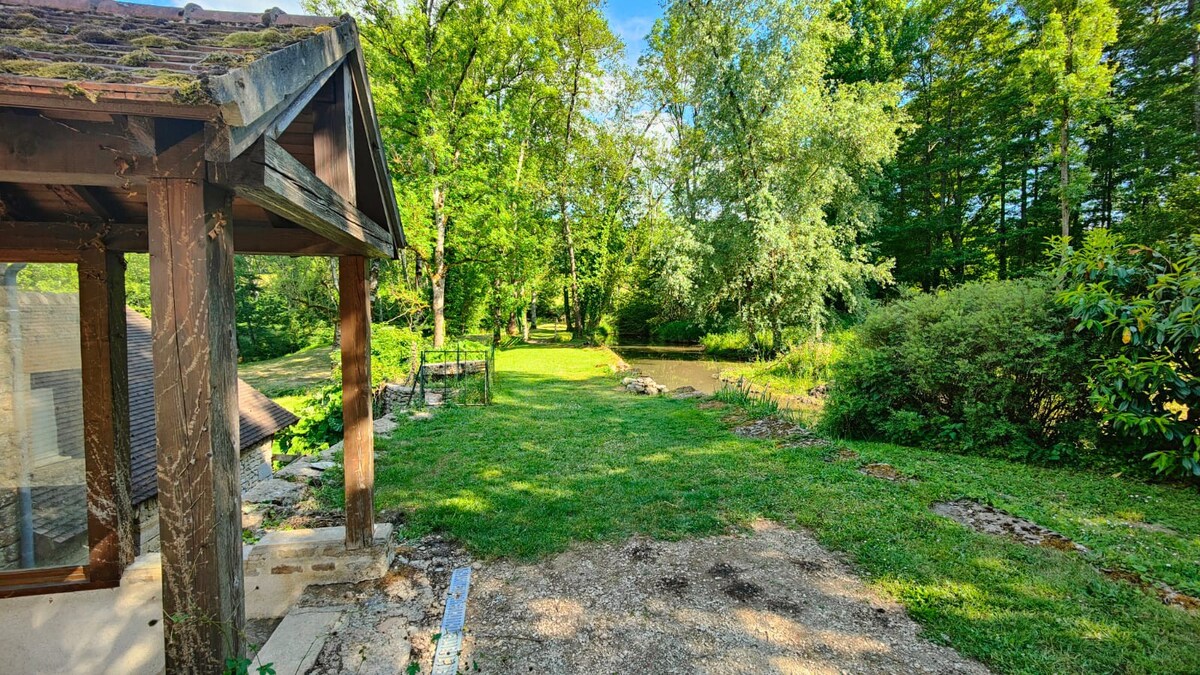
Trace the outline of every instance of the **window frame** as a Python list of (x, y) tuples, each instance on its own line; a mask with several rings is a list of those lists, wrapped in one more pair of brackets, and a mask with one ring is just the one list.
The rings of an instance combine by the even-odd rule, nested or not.
[[(118, 587), (125, 567), (132, 561), (132, 511), (127, 460), (121, 477), (121, 462), (116, 459), (118, 451), (129, 452), (129, 424), (125, 318), (124, 255), (111, 253), (96, 245), (83, 250), (0, 251), (0, 263), (55, 263), (74, 264), (79, 281), (80, 311), (81, 390), (84, 424), (84, 455), (88, 544), (88, 564), (0, 571), (0, 599), (26, 596)], [(119, 448), (119, 435), (124, 434), (124, 449)], [(125, 392), (124, 402), (114, 394)], [(114, 346), (120, 357), (112, 359)], [(100, 504), (114, 505), (106, 510)], [(100, 350), (110, 350), (106, 357)]]

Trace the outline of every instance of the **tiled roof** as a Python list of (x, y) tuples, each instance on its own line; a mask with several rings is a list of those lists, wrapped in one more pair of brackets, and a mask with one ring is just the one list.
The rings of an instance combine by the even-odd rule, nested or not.
[[(151, 321), (133, 310), (127, 310), (129, 378), (132, 458), (131, 474), (134, 504), (139, 504), (157, 495), (156, 468), (155, 415), (151, 345)], [(297, 421), (296, 416), (272, 401), (245, 382), (238, 379), (240, 446), (243, 451)]]
[[(0, 0), (0, 87), (44, 79), (106, 84), (115, 89), (168, 93), (181, 103), (204, 102), (206, 79), (245, 65), (350, 19), (289, 15), (274, 8), (261, 13), (209, 11), (191, 3), (181, 9), (101, 0)], [(91, 87), (79, 95), (94, 95)]]

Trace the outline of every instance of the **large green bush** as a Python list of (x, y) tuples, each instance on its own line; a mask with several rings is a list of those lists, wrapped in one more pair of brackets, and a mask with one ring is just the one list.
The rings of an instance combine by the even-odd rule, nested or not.
[(416, 355), (419, 359), (419, 352), (424, 343), (423, 338), (417, 333), (409, 329), (385, 324), (371, 324), (372, 384), (377, 385), (383, 382), (403, 383), (409, 378), (410, 372), (416, 366), (411, 362)]
[(1090, 444), (1098, 427), (1085, 384), (1090, 358), (1082, 339), (1068, 329), (1066, 311), (1055, 303), (1053, 290), (1044, 279), (973, 283), (943, 293), (918, 295), (872, 311), (861, 326), (853, 349), (835, 364), (824, 423), (832, 433), (962, 452), (971, 452), (1022, 460), (1051, 461), (1077, 457)]
[(1158, 472), (1200, 476), (1200, 265), (1200, 235), (1175, 238), (1153, 248), (1128, 244), (1118, 235), (1100, 229), (1088, 233), (1079, 246), (1066, 247), (1064, 241), (1058, 241), (1059, 272), (1063, 289), (1057, 296), (1078, 323), (1077, 330), (1097, 340), (1104, 352), (1091, 371), (1092, 400), (1115, 430), (1128, 436), (1134, 450), (1141, 450)]

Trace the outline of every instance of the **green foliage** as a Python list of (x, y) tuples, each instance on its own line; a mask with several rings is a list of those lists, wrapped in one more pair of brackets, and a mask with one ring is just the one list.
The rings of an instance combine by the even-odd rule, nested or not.
[(383, 324), (371, 324), (371, 343), (372, 359), (371, 363), (372, 385), (378, 385), (383, 382), (403, 383), (407, 381), (415, 366), (412, 361), (415, 355), (419, 356), (419, 351), (425, 343), (422, 337), (414, 330)]
[(755, 353), (750, 336), (744, 331), (729, 331), (720, 333), (707, 333), (700, 338), (700, 343), (705, 353), (716, 358), (725, 359), (740, 359), (750, 357)]
[(673, 260), (664, 267), (664, 290), (682, 295), (698, 316), (734, 315), (762, 353), (761, 335), (770, 334), (775, 349), (782, 345), (782, 330), (789, 325), (819, 326), (829, 317), (829, 302), (855, 305), (868, 286), (889, 281), (888, 262), (876, 262), (862, 240), (875, 224), (876, 210), (868, 186), (895, 152), (898, 143), (900, 87), (892, 82), (838, 83), (830, 78), (833, 49), (851, 34), (846, 24), (828, 13), (826, 3), (724, 0), (706, 3), (672, 2), (652, 33), (646, 62), (650, 89), (667, 112), (668, 130), (678, 140), (661, 170), (675, 182), (671, 205), (679, 220)]
[(844, 330), (805, 340), (787, 347), (787, 351), (772, 361), (763, 364), (755, 371), (770, 378), (778, 378), (786, 380), (791, 384), (793, 389), (804, 391), (829, 383), (833, 377), (834, 368), (853, 349), (854, 331)]
[(713, 399), (741, 407), (747, 411), (752, 418), (762, 418), (780, 414), (780, 404), (768, 392), (755, 390), (748, 382), (740, 381), (735, 384), (727, 384), (713, 394)]
[(301, 411), (297, 413), (299, 421), (290, 427), (277, 433), (275, 439), (276, 447), (283, 452), (295, 454), (314, 454), (341, 440), (343, 435), (342, 394), (340, 386), (331, 384), (318, 389), (309, 397)]
[(936, 294), (921, 294), (875, 310), (857, 330), (855, 346), (835, 367), (824, 422), (831, 433), (860, 438), (873, 438), (926, 447), (1036, 461), (1080, 460), (1092, 446), (1098, 423), (1088, 399), (1086, 377), (1090, 355), (1081, 337), (1066, 328), (1066, 311), (1055, 303), (1053, 290), (1043, 279), (1000, 282), (977, 282)]
[(1129, 244), (1120, 236), (1099, 228), (1088, 233), (1078, 248), (1061, 239), (1054, 254), (1061, 260), (1058, 270), (1063, 289), (1058, 295), (1059, 302), (1069, 309), (1081, 334), (1099, 336), (1104, 351), (1091, 373), (1092, 399), (1116, 431), (1148, 441), (1153, 450), (1144, 456), (1158, 472), (1200, 476), (1200, 368), (1200, 234), (1174, 238), (1156, 248)]
[(669, 343), (695, 343), (702, 337), (703, 331), (699, 326), (689, 321), (676, 320), (667, 322), (654, 326), (651, 330), (651, 336), (654, 340)]

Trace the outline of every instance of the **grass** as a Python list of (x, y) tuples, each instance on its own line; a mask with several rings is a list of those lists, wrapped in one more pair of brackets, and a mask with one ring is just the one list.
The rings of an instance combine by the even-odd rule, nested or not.
[(292, 412), (298, 412), (291, 406), (301, 406), (311, 392), (332, 381), (333, 363), (339, 352), (331, 347), (319, 346), (305, 349), (279, 358), (242, 364), (238, 368), (239, 377)]
[[(532, 558), (560, 552), (576, 542), (622, 539), (638, 532), (667, 540), (734, 530), (759, 517), (810, 530), (826, 546), (844, 552), (870, 584), (903, 603), (929, 636), (1004, 672), (1200, 672), (1200, 617), (1170, 606), (1128, 583), (1108, 580), (1097, 567), (1130, 569), (1194, 595), (1200, 593), (1200, 501), (1194, 490), (1142, 483), (1124, 478), (937, 453), (882, 444), (846, 443), (860, 458), (835, 462), (828, 448), (783, 449), (774, 442), (739, 438), (727, 431), (726, 411), (700, 409), (696, 402), (633, 396), (616, 391), (610, 351), (543, 343), (498, 352), (497, 404), (487, 408), (452, 408), (439, 411), (431, 421), (403, 423), (390, 439), (378, 440), (377, 505), (407, 510), (412, 533), (439, 531), (457, 538), (478, 556)], [(929, 512), (930, 503), (966, 497), (986, 502), (1061, 532), (1091, 549), (1083, 556), (979, 534)], [(865, 476), (857, 468), (865, 462), (888, 462), (917, 481), (893, 483)]]

